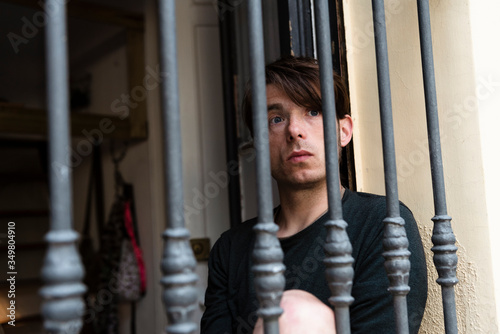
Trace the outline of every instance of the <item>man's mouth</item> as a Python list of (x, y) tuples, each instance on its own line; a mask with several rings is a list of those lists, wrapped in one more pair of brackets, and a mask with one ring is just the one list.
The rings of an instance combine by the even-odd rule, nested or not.
[(288, 156), (287, 161), (293, 162), (295, 163), (302, 162), (306, 160), (314, 154), (304, 150), (299, 150), (301, 151), (297, 151), (293, 152)]

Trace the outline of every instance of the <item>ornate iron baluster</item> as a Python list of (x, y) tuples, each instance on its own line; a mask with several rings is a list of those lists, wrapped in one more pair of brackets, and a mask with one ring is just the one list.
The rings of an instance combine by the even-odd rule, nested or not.
[(279, 333), (278, 319), (282, 312), (280, 302), (285, 284), (283, 258), (283, 253), (276, 235), (278, 227), (273, 221), (271, 178), (269, 155), (269, 141), (267, 121), (267, 110), (263, 34), (261, 0), (250, 0), (248, 6), (250, 66), (251, 72), (252, 105), (254, 136), (254, 145), (257, 153), (256, 162), (258, 203), (258, 222), (254, 228), (256, 235), (256, 240), (253, 252), (253, 262), (252, 271), (254, 275), (254, 283), (260, 304), (258, 314), (264, 319), (264, 329), (266, 334)]
[(417, 0), (422, 64), (423, 70), (426, 111), (433, 191), (434, 197), (435, 215), (432, 219), (434, 223), (432, 240), (434, 245), (432, 249), (434, 253), (434, 262), (439, 275), (437, 282), (442, 286), (442, 295), (446, 334), (453, 334), (458, 333), (455, 300), (454, 285), (458, 283), (456, 272), (458, 258), (456, 254), (457, 248), (454, 244), (456, 240), (451, 227), (451, 218), (447, 214), (447, 210), (440, 141), (439, 124), (435, 84), (432, 43), (429, 8), (428, 0)]
[(45, 284), (39, 292), (44, 300), (42, 307), (42, 314), (44, 318), (44, 328), (50, 333), (65, 334), (78, 333), (82, 326), (82, 317), (85, 306), (82, 297), (86, 290), (85, 286), (82, 282), (84, 271), (75, 243), (79, 236), (72, 228), (72, 196), (71, 171), (67, 149), (70, 145), (68, 89), (68, 75), (66, 17), (65, 6), (64, 2), (53, 0), (47, 0), (45, 7), (50, 8), (51, 15), (47, 16), (46, 35), (47, 100), (48, 106), (49, 166), (51, 219), (50, 230), (47, 234), (48, 249), (44, 262), (41, 275)]
[(343, 221), (338, 159), (338, 147), (336, 130), (336, 118), (330, 31), (330, 26), (328, 4), (327, 0), (315, 0), (315, 8), (318, 57), (320, 69), (321, 92), (323, 109), (324, 133), (329, 213), (328, 220), (324, 225), (328, 229), (325, 247), (325, 260), (327, 281), (332, 294), (329, 301), (335, 308), (335, 314), (336, 330), (338, 334), (350, 333), (350, 321), (349, 306), (354, 300), (351, 294), (354, 271), (352, 265), (354, 261), (351, 255), (352, 247), (346, 232), (347, 223)]
[(196, 307), (197, 295), (196, 284), (198, 277), (195, 272), (196, 262), (189, 241), (189, 231), (185, 228), (184, 217), (181, 138), (180, 125), (178, 83), (175, 7), (175, 0), (160, 0), (158, 5), (159, 15), (159, 28), (160, 62), (163, 80), (162, 91), (162, 104), (164, 132), (166, 197), (167, 228), (163, 234), (165, 242), (163, 257), (161, 268), (164, 275), (161, 281), (164, 288), (163, 299), (166, 309), (169, 324), (166, 329), (167, 333), (184, 334), (196, 332), (197, 326), (191, 319)]
[(390, 84), (386, 34), (384, 4), (383, 0), (372, 0), (377, 67), (379, 98), (382, 134), (383, 146), (385, 182), (387, 205), (387, 216), (384, 220), (385, 227), (384, 232), (384, 254), (386, 271), (390, 282), (389, 290), (393, 296), (397, 333), (409, 333), (406, 297), (410, 289), (408, 284), (410, 267), (408, 243), (404, 226), (405, 222), (400, 216), (400, 209), (399, 205), (393, 127)]

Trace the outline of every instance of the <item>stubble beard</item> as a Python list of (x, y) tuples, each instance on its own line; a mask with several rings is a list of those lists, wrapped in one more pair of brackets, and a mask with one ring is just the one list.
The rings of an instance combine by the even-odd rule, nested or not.
[(278, 185), (281, 189), (290, 189), (291, 191), (302, 190), (310, 190), (321, 187), (326, 183), (326, 173), (324, 168), (317, 170), (315, 168), (311, 168), (308, 163), (301, 163), (296, 166), (290, 171), (283, 170), (278, 173), (273, 173), (273, 177), (276, 181)]

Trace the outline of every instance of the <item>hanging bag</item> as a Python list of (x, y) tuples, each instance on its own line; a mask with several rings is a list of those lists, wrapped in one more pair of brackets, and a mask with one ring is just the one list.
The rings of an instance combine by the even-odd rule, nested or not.
[(105, 291), (106, 298), (96, 298), (96, 307), (98, 311), (95, 323), (95, 331), (99, 334), (118, 334), (118, 311), (117, 307), (119, 302), (132, 302), (131, 327), (131, 334), (135, 333), (135, 303), (145, 295), (146, 286), (145, 268), (141, 250), (139, 246), (133, 192), (133, 186), (125, 182), (117, 166), (124, 156), (124, 152), (119, 158), (112, 158), (115, 165), (115, 197), (108, 220), (103, 230), (101, 241), (101, 265), (99, 291)]

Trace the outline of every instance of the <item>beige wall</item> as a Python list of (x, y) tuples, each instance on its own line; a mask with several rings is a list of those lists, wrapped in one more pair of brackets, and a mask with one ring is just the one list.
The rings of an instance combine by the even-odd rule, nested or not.
[[(481, 40), (482, 44), (476, 43), (477, 37), (491, 31), (492, 27), (485, 24), (483, 13), (492, 12), (499, 16), (498, 3), (495, 11), (486, 4), (474, 4), (472, 16), (469, 1), (430, 1), (437, 92), (448, 209), (457, 241), (459, 260), (457, 277), (461, 280), (456, 289), (457, 309), (460, 333), (498, 333), (498, 315), (496, 311), (498, 300), (494, 298), (495, 284), (493, 273), (493, 248), (489, 237), (496, 233), (492, 208), (497, 197), (489, 183), (495, 180), (494, 166), (498, 166), (498, 148), (491, 143), (498, 143), (498, 132), (487, 128), (498, 117), (493, 111), (498, 104), (500, 71), (490, 72), (487, 64), (476, 58), (488, 50), (491, 40)], [(408, 0), (385, 1), (392, 96), (400, 199), (411, 208), (421, 229), (429, 264), (429, 298), (421, 333), (443, 332), (440, 289), (435, 282), (437, 275), (432, 263), (431, 242), (432, 224), (430, 219), (434, 214), (428, 152), (416, 2)], [(352, 1), (344, 0), (348, 67), (353, 116), (355, 123), (354, 141), (358, 190), (383, 194), (384, 190), (374, 44), (370, 0)], [(492, 65), (497, 57), (487, 59)], [(475, 52), (477, 48), (482, 47), (481, 52)], [(480, 70), (480, 64), (486, 67)]]

